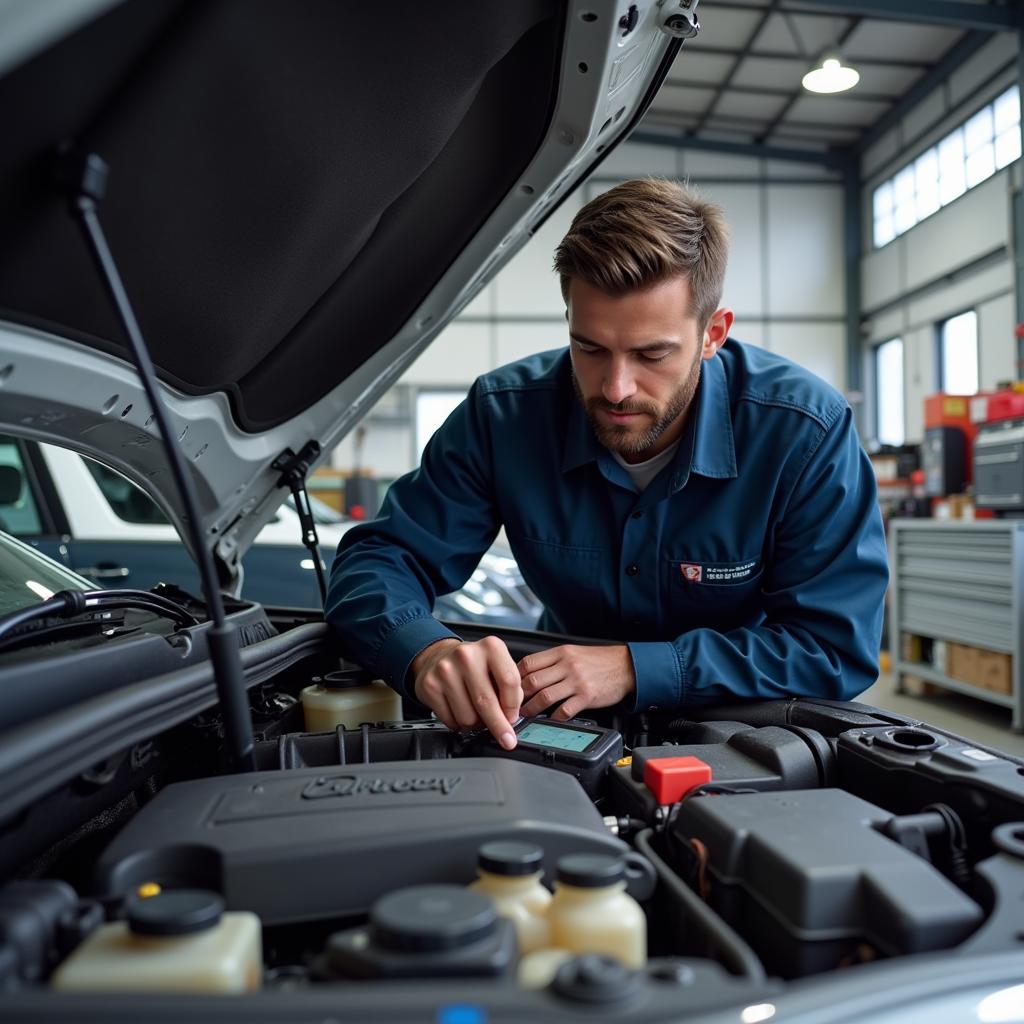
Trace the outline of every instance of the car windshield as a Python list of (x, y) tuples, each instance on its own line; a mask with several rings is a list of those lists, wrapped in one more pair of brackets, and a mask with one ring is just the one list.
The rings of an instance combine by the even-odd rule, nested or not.
[(86, 580), (29, 546), (0, 531), (0, 617), (48, 599), (60, 590), (90, 590), (94, 587)]

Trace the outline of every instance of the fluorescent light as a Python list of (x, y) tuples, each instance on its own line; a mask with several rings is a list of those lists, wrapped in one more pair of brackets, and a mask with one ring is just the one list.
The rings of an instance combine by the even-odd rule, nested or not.
[(813, 69), (803, 76), (802, 83), (804, 88), (812, 92), (824, 94), (837, 93), (847, 90), (856, 85), (860, 77), (859, 72), (849, 66), (844, 66), (837, 57), (826, 57), (819, 67)]

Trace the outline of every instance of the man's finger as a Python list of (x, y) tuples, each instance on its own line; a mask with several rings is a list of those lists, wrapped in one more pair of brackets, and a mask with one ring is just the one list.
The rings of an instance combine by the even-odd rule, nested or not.
[(458, 731), (458, 724), (454, 715), (447, 701), (443, 695), (439, 694), (430, 701), (429, 705), (437, 718), (451, 731)]
[(578, 695), (574, 695), (565, 700), (549, 717), (553, 720), (567, 720), (573, 718), (580, 712), (585, 710), (586, 704), (585, 700)]
[(522, 712), (524, 716), (533, 716), (547, 711), (555, 704), (571, 696), (573, 692), (571, 684), (565, 681), (561, 681), (540, 691), (523, 707)]
[(524, 692), (519, 672), (515, 663), (506, 649), (504, 657), (498, 656), (491, 659), (490, 673), (495, 685), (502, 710), (508, 721), (513, 721), (519, 717), (520, 708), (524, 698)]
[(566, 678), (566, 670), (560, 661), (550, 667), (533, 672), (523, 678), (522, 690), (526, 698), (532, 697), (540, 691)]
[(496, 691), (488, 679), (487, 683), (473, 685), (472, 698), (475, 710), (485, 726), (504, 749), (511, 750), (516, 746), (517, 740), (514, 732), (511, 728), (505, 713), (499, 703)]
[(561, 657), (562, 647), (554, 647), (526, 656), (519, 661), (517, 666), (521, 676), (527, 675), (555, 664)]
[(481, 721), (472, 692), (470, 691), (467, 683), (462, 680), (459, 680), (445, 688), (445, 696), (452, 711), (458, 727), (466, 730), (479, 728)]

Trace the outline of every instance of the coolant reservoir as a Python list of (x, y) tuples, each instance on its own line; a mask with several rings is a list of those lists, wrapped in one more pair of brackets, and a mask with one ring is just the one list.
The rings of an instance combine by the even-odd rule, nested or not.
[(365, 722), (402, 721), (401, 697), (381, 680), (372, 680), (368, 672), (355, 667), (326, 674), (302, 690), (300, 696), (304, 711), (305, 727), (308, 732), (332, 732), (340, 725), (353, 729)]
[(511, 841), (485, 843), (479, 851), (477, 880), (469, 887), (490, 897), (500, 915), (512, 921), (515, 926), (520, 953), (527, 954), (549, 945), (549, 929), (546, 916), (552, 898), (550, 892), (541, 884), (543, 852), (539, 846), (531, 843)]
[(254, 914), (247, 912), (225, 912), (222, 897), (204, 890), (171, 890), (149, 898), (132, 900), (127, 909), (127, 920), (103, 925), (82, 942), (54, 972), (50, 985), (61, 990), (90, 991), (153, 991), (233, 994), (257, 990), (262, 984), (261, 920)]
[(522, 957), (518, 963), (517, 978), (519, 983), (523, 988), (538, 989), (547, 987), (553, 980), (560, 966), (577, 955), (565, 949), (545, 948), (534, 951)]
[(570, 854), (558, 859), (555, 890), (548, 914), (552, 946), (578, 953), (603, 953), (617, 958), (628, 967), (639, 969), (646, 965), (646, 917), (641, 907), (625, 890), (625, 865), (620, 858), (600, 854)]

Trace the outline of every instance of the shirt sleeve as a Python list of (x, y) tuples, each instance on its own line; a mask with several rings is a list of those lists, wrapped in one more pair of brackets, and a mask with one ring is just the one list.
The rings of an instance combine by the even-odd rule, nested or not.
[(457, 636), (431, 615), (436, 596), (456, 590), (464, 584), (495, 537), (499, 525), (493, 493), (488, 423), (481, 407), (486, 398), (475, 384), (466, 400), (458, 406), (425, 447), (420, 467), (396, 481), (389, 489), (377, 519), (351, 528), (342, 538), (331, 571), (324, 616), (340, 636), (348, 656), (380, 676), (397, 691), (406, 693), (406, 673), (415, 656), (438, 639)]
[(636, 710), (713, 703), (732, 697), (770, 699), (805, 696), (850, 700), (876, 681), (885, 589), (888, 581), (887, 554), (873, 471), (856, 433), (848, 406), (810, 451), (775, 526), (762, 588), (765, 619), (758, 627), (719, 632), (705, 627), (687, 632), (668, 643), (629, 643), (637, 680)]

